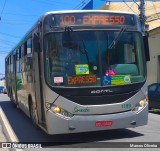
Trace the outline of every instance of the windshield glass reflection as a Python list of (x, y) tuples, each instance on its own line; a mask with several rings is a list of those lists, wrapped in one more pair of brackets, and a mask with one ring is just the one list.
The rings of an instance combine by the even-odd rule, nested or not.
[[(46, 77), (49, 84), (53, 86), (63, 86), (67, 87), (84, 86), (97, 86), (112, 85), (127, 84), (137, 82), (141, 82), (145, 79), (144, 70), (144, 63), (142, 62), (143, 52), (142, 42), (140, 34), (136, 32), (129, 32), (123, 31), (115, 44), (114, 42), (115, 38), (119, 35), (119, 31), (68, 31), (64, 32), (59, 32), (51, 33), (46, 35), (44, 40), (45, 60)], [(109, 46), (112, 45), (112, 47)]]

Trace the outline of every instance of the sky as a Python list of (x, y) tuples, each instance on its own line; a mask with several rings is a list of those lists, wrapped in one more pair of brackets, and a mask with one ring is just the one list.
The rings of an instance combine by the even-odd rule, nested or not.
[[(71, 10), (80, 9), (87, 4), (90, 0), (24, 0), (26, 1), (20, 0), (0, 0), (0, 78), (4, 77), (5, 69), (5, 58), (7, 55), (12, 49), (21, 39), (26, 33), (35, 23), (41, 15), (48, 11), (61, 10)], [(95, 0), (97, 1), (101, 1), (105, 1), (103, 0)]]

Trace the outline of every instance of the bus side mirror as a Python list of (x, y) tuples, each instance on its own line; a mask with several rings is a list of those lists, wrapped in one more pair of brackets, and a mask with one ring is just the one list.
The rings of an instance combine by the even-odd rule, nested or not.
[(36, 52), (40, 51), (39, 37), (37, 34), (34, 34), (33, 39), (33, 50)]
[(144, 45), (145, 55), (146, 61), (150, 61), (150, 55), (149, 48), (148, 35), (144, 35), (146, 36), (143, 36), (143, 41)]

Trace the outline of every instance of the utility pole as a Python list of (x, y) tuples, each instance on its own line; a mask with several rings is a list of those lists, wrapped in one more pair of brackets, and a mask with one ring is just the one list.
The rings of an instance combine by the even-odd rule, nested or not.
[(149, 25), (145, 24), (146, 19), (145, 12), (145, 0), (140, 0), (139, 10), (140, 12), (140, 16), (139, 14), (140, 17), (140, 21), (142, 30), (144, 37), (147, 33), (148, 30), (148, 26)]
[(142, 29), (143, 38), (145, 53), (146, 61), (150, 61), (150, 56), (149, 45), (148, 38), (149, 34), (148, 29), (149, 26), (144, 22), (146, 22), (145, 9), (145, 1), (144, 0), (140, 0), (139, 10), (140, 12), (140, 16), (139, 14), (140, 18), (141, 27)]

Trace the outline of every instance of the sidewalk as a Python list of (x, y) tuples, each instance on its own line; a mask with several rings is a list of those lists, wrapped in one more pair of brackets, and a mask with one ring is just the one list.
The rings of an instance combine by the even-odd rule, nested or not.
[(0, 142), (7, 142), (7, 139), (2, 130), (2, 126), (0, 122)]
[[(2, 142), (6, 143), (9, 142), (7, 143), (12, 142), (19, 142), (17, 137), (14, 132), (11, 126), (10, 125), (9, 121), (8, 120), (1, 107), (0, 105), (0, 150), (2, 146), (1, 142), (4, 143)], [(15, 149), (11, 149), (3, 148), (1, 149), (4, 151), (14, 150)]]
[[(8, 141), (2, 129), (2, 125), (0, 120), (0, 142), (1, 143), (4, 142), (8, 142)], [(9, 149), (5, 148), (1, 149), (4, 151), (9, 151)], [(1, 145), (3, 144), (0, 144), (0, 148), (1, 148)]]

